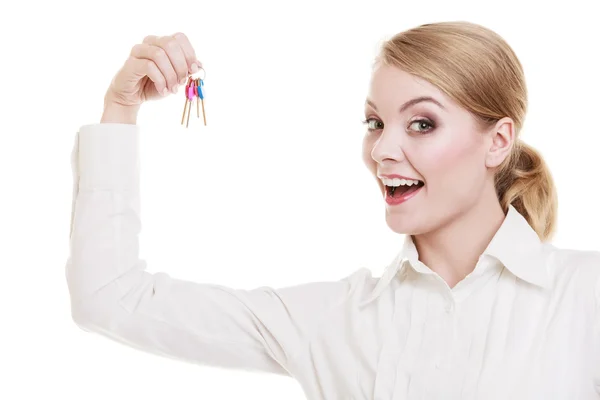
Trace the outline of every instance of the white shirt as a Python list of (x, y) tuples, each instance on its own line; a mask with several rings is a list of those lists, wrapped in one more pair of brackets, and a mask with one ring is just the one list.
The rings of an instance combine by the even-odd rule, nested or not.
[(409, 234), (401, 250), (379, 279), (364, 267), (337, 281), (308, 283), (286, 288), (259, 287), (248, 291), (176, 279), (163, 272), (148, 273), (145, 261), (138, 258), (140, 222), (139, 159), (139, 126), (111, 123), (82, 126), (76, 137), (72, 161), (74, 180), (71, 250), (66, 269), (74, 321), (85, 331), (92, 331), (149, 352), (201, 364), (289, 375), (299, 382), (308, 399), (486, 399), (600, 399), (600, 252), (559, 249), (542, 241), (513, 206), (471, 274), (452, 288), (421, 262)]

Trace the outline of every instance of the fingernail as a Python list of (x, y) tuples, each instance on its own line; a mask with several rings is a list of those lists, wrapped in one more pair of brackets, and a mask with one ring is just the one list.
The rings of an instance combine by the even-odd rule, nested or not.
[(198, 72), (199, 68), (197, 64), (193, 63), (191, 66), (191, 70), (193, 74), (194, 73)]
[(172, 87), (172, 91), (174, 94), (177, 93), (178, 89), (178, 85), (176, 85)]
[(179, 82), (180, 85), (184, 85), (186, 83), (187, 79), (188, 78), (182, 78)]
[(162, 95), (165, 96), (169, 93), (167, 92), (169, 92), (167, 87), (165, 87), (162, 91)]

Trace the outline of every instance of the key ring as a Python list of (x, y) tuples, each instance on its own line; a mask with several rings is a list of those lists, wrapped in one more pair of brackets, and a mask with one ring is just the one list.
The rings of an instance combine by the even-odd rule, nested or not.
[[(199, 67), (199, 71), (195, 73), (196, 75), (197, 74), (201, 71), (200, 70), (204, 72), (204, 77), (200, 79), (203, 80), (204, 80), (206, 76), (206, 72), (203, 67)], [(194, 74), (190, 74), (192, 75), (189, 75), (193, 77)]]
[[(186, 98), (181, 123), (183, 125), (187, 111), (187, 117), (186, 128), (189, 127), (189, 119), (191, 112), (191, 107), (193, 102), (196, 101), (197, 109), (197, 117), (200, 118), (199, 109), (201, 103), (204, 123), (206, 127), (206, 119), (204, 103), (204, 93), (203, 89), (206, 72), (203, 67), (199, 67), (204, 73), (204, 78), (194, 78), (194, 74), (193, 74), (189, 76), (184, 92)], [(196, 74), (201, 71), (197, 71)]]

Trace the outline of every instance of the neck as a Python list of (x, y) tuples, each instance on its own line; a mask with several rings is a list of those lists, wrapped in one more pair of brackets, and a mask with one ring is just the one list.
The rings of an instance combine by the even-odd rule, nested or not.
[(480, 199), (475, 205), (434, 231), (412, 236), (419, 255), (419, 260), (443, 278), (451, 289), (474, 270), (480, 256), (487, 247), (504, 220), (505, 216), (494, 190), (491, 194), (487, 194), (484, 199)]

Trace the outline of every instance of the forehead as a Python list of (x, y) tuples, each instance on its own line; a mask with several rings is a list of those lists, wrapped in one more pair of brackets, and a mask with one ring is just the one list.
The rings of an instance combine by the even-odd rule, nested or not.
[[(369, 84), (367, 99), (374, 103), (379, 108), (387, 105), (395, 107), (413, 98), (423, 96), (430, 96), (438, 100), (446, 109), (450, 110), (452, 106), (452, 100), (435, 86), (427, 81), (423, 79), (408, 73), (396, 67), (385, 65), (378, 65), (373, 70)], [(368, 106), (366, 100), (364, 105)]]

